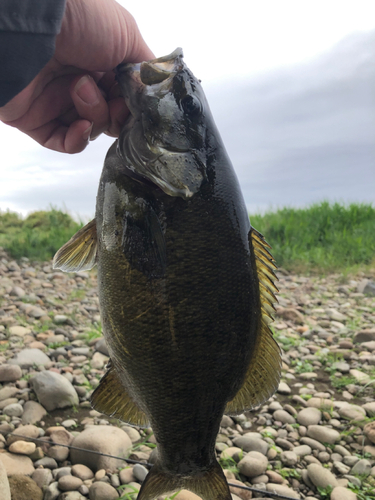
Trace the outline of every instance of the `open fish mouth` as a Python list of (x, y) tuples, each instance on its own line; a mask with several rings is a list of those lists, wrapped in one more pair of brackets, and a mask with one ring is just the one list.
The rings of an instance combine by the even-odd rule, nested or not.
[(120, 64), (116, 69), (116, 73), (118, 77), (128, 72), (132, 72), (139, 75), (139, 81), (144, 85), (152, 85), (160, 83), (174, 76), (177, 72), (183, 68), (182, 57), (183, 59), (183, 52), (181, 48), (177, 48), (170, 54), (153, 60), (140, 63), (128, 63)]

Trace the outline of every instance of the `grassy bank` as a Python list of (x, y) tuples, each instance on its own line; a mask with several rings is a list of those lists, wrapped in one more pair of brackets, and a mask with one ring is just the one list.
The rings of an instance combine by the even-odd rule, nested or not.
[(367, 204), (356, 204), (346, 205), (323, 202), (304, 209), (286, 208), (260, 215), (250, 216), (251, 223), (257, 229), (262, 232), (272, 247), (272, 253), (278, 265), (288, 270), (301, 272), (318, 271), (328, 272), (337, 271), (345, 272), (367, 266), (375, 265), (375, 208)]
[[(298, 272), (308, 272), (312, 271), (329, 272), (336, 271), (345, 272), (367, 266), (375, 265), (375, 208), (370, 205), (358, 204), (345, 205), (323, 202), (304, 209), (286, 208), (260, 215), (250, 215), (252, 225), (261, 232), (272, 246), (272, 252), (278, 265), (288, 270)], [(0, 246), (4, 247), (15, 259), (23, 256), (42, 261), (51, 259), (54, 254), (81, 226), (67, 214), (61, 211), (53, 209), (49, 211), (36, 212), (23, 219), (17, 213), (7, 212), (0, 212)]]
[(10, 212), (0, 212), (0, 245), (14, 258), (28, 257), (32, 260), (45, 261), (50, 260), (58, 249), (79, 229), (83, 225), (77, 223), (66, 213), (59, 210), (51, 209), (52, 210), (34, 212), (24, 219), (16, 213)]

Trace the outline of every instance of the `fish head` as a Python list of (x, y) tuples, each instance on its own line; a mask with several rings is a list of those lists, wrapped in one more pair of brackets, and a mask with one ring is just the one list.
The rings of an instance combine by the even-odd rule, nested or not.
[(118, 143), (118, 153), (136, 176), (146, 179), (159, 187), (168, 195), (189, 198), (197, 192), (206, 178), (206, 113), (209, 112), (207, 102), (201, 85), (184, 63), (182, 49), (177, 49), (169, 55), (149, 61), (135, 64), (122, 64), (117, 67), (117, 78), (127, 105), (131, 113), (121, 132)]

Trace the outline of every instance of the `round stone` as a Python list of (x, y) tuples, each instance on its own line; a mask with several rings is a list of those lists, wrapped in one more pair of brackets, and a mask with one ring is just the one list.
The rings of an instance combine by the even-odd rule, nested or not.
[(273, 417), (275, 421), (279, 421), (285, 424), (292, 424), (296, 423), (296, 422), (295, 418), (286, 411), (284, 410), (277, 410), (273, 413)]
[(307, 432), (307, 436), (320, 442), (321, 443), (335, 444), (336, 442), (340, 440), (340, 433), (337, 431), (324, 426), (318, 425), (310, 425)]
[(357, 495), (352, 491), (346, 488), (341, 486), (336, 486), (332, 491), (330, 496), (330, 500), (357, 500)]
[(297, 454), (293, 451), (285, 451), (280, 454), (280, 458), (283, 463), (284, 464), (288, 467), (292, 467), (293, 466), (298, 462), (298, 458)]
[(32, 442), (28, 442), (20, 440), (12, 443), (9, 447), (9, 451), (12, 453), (24, 455), (30, 455), (34, 452), (36, 448), (36, 444)]
[(23, 412), (23, 406), (18, 403), (15, 403), (8, 405), (3, 409), (3, 413), (11, 417), (18, 417), (22, 416)]
[(304, 426), (316, 425), (320, 422), (322, 415), (321, 411), (318, 409), (313, 407), (309, 407), (303, 409), (298, 413), (297, 418), (298, 423)]
[(320, 465), (312, 463), (307, 466), (308, 476), (311, 481), (316, 487), (325, 488), (330, 485), (334, 487), (338, 486), (338, 482), (334, 475), (327, 469)]
[(78, 490), (78, 489), (83, 483), (81, 479), (77, 477), (70, 475), (65, 475), (61, 477), (60, 477), (58, 481), (58, 486), (61, 491), (71, 491)]
[(245, 475), (247, 477), (252, 478), (258, 476), (262, 474), (266, 471), (268, 464), (268, 459), (264, 455), (260, 453), (255, 451), (250, 451), (238, 464), (238, 468), (241, 474)]
[(119, 496), (115, 488), (108, 484), (100, 481), (92, 484), (89, 489), (89, 496), (90, 500), (118, 500)]
[(83, 481), (94, 478), (94, 474), (91, 470), (91, 469), (86, 466), (82, 464), (76, 464), (72, 466), (71, 470), (71, 474), (79, 478)]

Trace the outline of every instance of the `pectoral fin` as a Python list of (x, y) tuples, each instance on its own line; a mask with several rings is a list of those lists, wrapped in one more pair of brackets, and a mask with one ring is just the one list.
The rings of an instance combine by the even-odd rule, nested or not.
[(233, 400), (227, 404), (225, 413), (231, 415), (238, 414), (251, 409), (266, 401), (277, 390), (281, 374), (281, 351), (268, 325), (273, 321), (272, 313), (274, 309), (273, 304), (276, 300), (274, 293), (278, 291), (272, 280), (278, 279), (274, 273), (276, 266), (272, 257), (268, 250), (269, 246), (259, 232), (252, 228), (249, 234), (249, 243), (254, 252), (259, 286), (261, 310), (261, 318), (253, 355), (243, 384)]
[(55, 255), (53, 261), (53, 269), (59, 269), (65, 272), (74, 272), (92, 269), (96, 263), (97, 255), (97, 239), (96, 220), (94, 219), (81, 229), (62, 247), (58, 251)]
[(123, 244), (123, 250), (126, 257), (130, 264), (148, 277), (153, 278), (163, 277), (166, 267), (166, 243), (162, 228), (158, 217), (152, 207), (144, 201), (138, 201), (139, 204), (136, 210), (127, 212), (124, 219)]
[(94, 409), (109, 416), (117, 418), (125, 422), (142, 427), (148, 427), (148, 420), (144, 412), (138, 408), (130, 397), (121, 383), (114, 368), (110, 362), (108, 370), (101, 380), (99, 386), (96, 388), (91, 397), (91, 403)]

